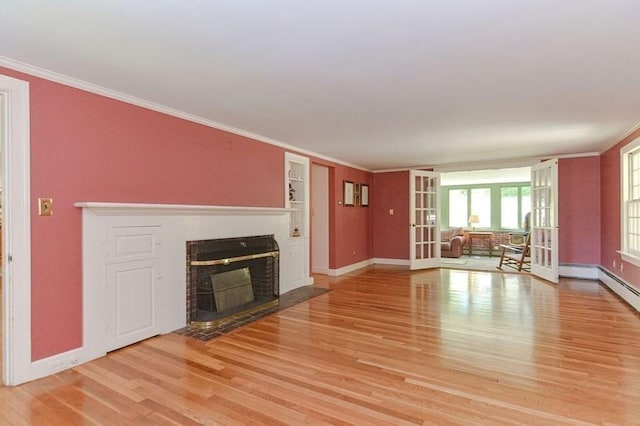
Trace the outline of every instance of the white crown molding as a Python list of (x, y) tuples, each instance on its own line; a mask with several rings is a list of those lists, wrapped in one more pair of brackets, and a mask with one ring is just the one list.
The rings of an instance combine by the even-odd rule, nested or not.
[(584, 153), (568, 154), (547, 156), (531, 157), (507, 160), (500, 160), (480, 162), (458, 163), (435, 165), (424, 165), (404, 168), (373, 170), (372, 173), (380, 173), (397, 172), (415, 170), (432, 170), (436, 172), (452, 172), (497, 169), (524, 167), (528, 167), (550, 158), (557, 158), (561, 159), (568, 158), (579, 158), (584, 157), (599, 156), (600, 152), (588, 152)]
[(640, 130), (640, 122), (636, 123), (636, 124), (626, 131), (620, 136), (608, 144), (602, 149), (599, 152), (600, 155), (604, 154), (607, 151), (614, 147), (618, 144), (623, 141), (636, 131)]
[(352, 168), (370, 172), (370, 170), (358, 165), (344, 161), (308, 150), (258, 134), (250, 132), (210, 120), (166, 106), (103, 87), (81, 80), (5, 57), (0, 55), (0, 66), (58, 83), (127, 103), (213, 128), (279, 147), (285, 149)]

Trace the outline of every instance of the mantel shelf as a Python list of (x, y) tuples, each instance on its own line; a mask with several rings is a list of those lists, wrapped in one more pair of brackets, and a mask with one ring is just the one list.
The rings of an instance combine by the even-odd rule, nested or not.
[(287, 208), (257, 207), (235, 206), (184, 205), (176, 204), (156, 204), (134, 203), (94, 202), (75, 202), (74, 206), (88, 210), (97, 215), (183, 215), (187, 216), (198, 215), (284, 215), (296, 210)]

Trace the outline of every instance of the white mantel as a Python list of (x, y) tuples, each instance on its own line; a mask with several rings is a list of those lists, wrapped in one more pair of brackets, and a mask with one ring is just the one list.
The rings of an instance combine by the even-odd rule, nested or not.
[(153, 253), (149, 258), (158, 284), (155, 293), (160, 333), (167, 333), (186, 326), (186, 241), (273, 234), (280, 248), (280, 294), (285, 293), (295, 288), (313, 283), (310, 277), (301, 276), (301, 265), (309, 261), (304, 238), (289, 238), (289, 217), (292, 210), (287, 208), (130, 203), (90, 202), (78, 202), (74, 204), (83, 211), (83, 331), (84, 345), (80, 354), (72, 362), (83, 362), (104, 355), (110, 348), (105, 348), (105, 328), (109, 328), (107, 323), (112, 316), (110, 311), (108, 275), (114, 266), (132, 264), (139, 260), (134, 252), (114, 256), (114, 235), (125, 233), (136, 234), (136, 229), (151, 230)]
[(73, 205), (85, 209), (89, 209), (97, 215), (186, 215), (234, 215), (238, 214), (243, 215), (279, 215), (288, 214), (296, 210), (285, 208), (234, 206), (189, 205), (173, 204), (120, 203), (108, 202), (77, 202)]

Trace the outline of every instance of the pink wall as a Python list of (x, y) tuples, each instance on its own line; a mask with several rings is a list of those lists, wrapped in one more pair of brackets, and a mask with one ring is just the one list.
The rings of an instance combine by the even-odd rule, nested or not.
[(587, 264), (598, 265), (600, 261), (600, 180), (599, 176), (600, 164), (600, 157), (595, 156), (575, 158), (560, 159), (558, 167), (559, 233), (559, 263)]
[(372, 220), (373, 216), (372, 207), (347, 207), (337, 202), (343, 200), (343, 180), (369, 185), (369, 200), (370, 206), (376, 203), (377, 197), (377, 191), (372, 182), (371, 173), (355, 169), (340, 167), (335, 167), (330, 175), (331, 182), (335, 198), (330, 201), (330, 216), (334, 216), (334, 221), (331, 225), (330, 238), (331, 248), (330, 252), (329, 265), (330, 269), (336, 269), (373, 258), (372, 238), (373, 232)]
[[(98, 201), (282, 207), (284, 202), (284, 149), (152, 111), (0, 67), (0, 73), (30, 82), (31, 123), (32, 273), (32, 359), (36, 360), (79, 347), (82, 343), (82, 307), (81, 210), (72, 205), (78, 201)], [(331, 219), (339, 229), (334, 235), (335, 264), (348, 264), (349, 259), (364, 259), (370, 256), (370, 219), (369, 208), (333, 209)], [(340, 182), (346, 178), (367, 183), (371, 174), (333, 164), (333, 169)], [(37, 217), (36, 201), (39, 196), (54, 198), (55, 214), (51, 217)], [(357, 256), (345, 255), (346, 249), (357, 249)]]
[[(614, 273), (636, 288), (640, 289), (640, 269), (632, 264), (622, 261), (617, 251), (621, 249), (620, 206), (620, 149), (640, 136), (640, 129), (601, 155), (600, 170), (601, 200), (601, 263), (602, 267)], [(624, 270), (619, 268), (624, 263)], [(616, 263), (615, 269), (613, 265), (614, 259)]]
[[(376, 194), (376, 201), (373, 205), (373, 226), (374, 230), (373, 243), (374, 258), (403, 259), (409, 260), (409, 171), (400, 172), (376, 173), (373, 178)], [(394, 209), (394, 215), (389, 214), (390, 209)]]

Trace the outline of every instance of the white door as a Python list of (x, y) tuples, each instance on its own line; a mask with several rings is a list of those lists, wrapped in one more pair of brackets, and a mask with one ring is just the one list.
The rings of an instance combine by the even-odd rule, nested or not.
[(440, 201), (440, 173), (430, 172), (411, 170), (410, 178), (410, 270), (440, 267), (440, 221), (439, 217)]
[(558, 159), (553, 159), (532, 166), (531, 173), (531, 202), (532, 208), (530, 221), (531, 225), (531, 238), (530, 242), (531, 262), (531, 273), (549, 281), (557, 283), (559, 279), (558, 264), (558, 198), (557, 194), (558, 166)]

